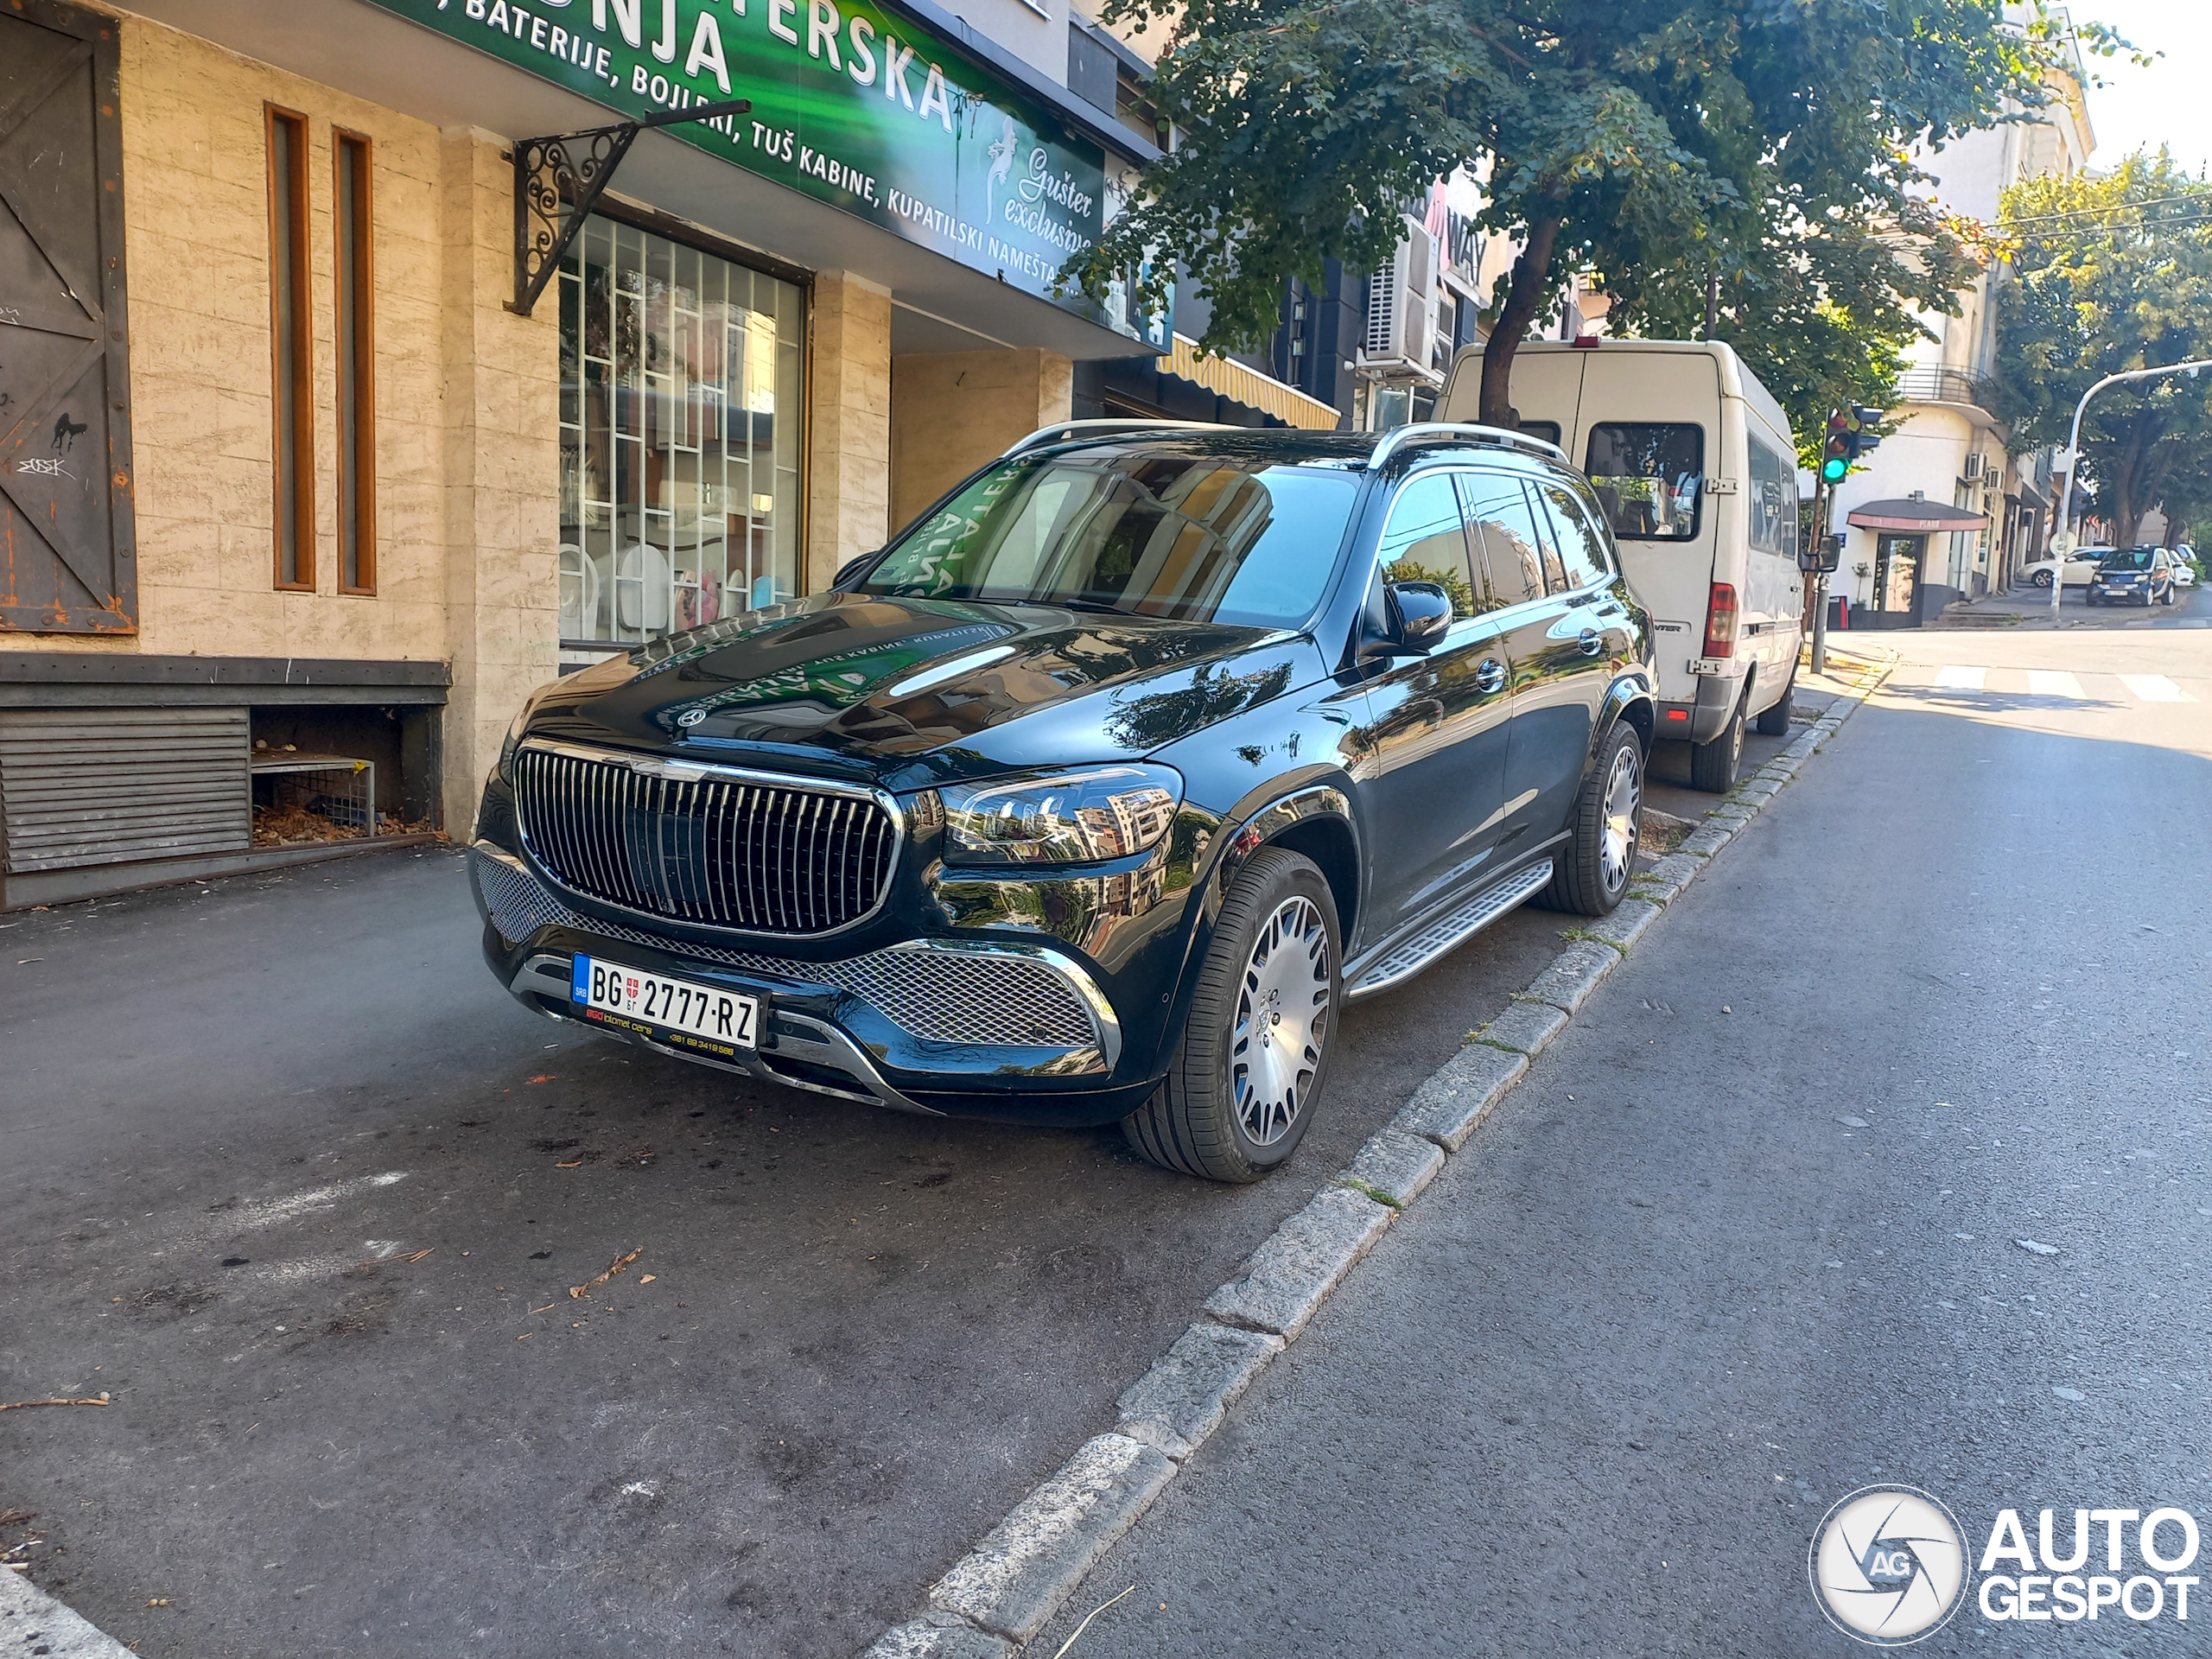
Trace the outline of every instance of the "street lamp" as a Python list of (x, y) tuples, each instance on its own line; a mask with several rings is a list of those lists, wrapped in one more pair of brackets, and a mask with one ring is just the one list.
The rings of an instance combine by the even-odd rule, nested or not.
[(2079, 431), (2085, 409), (2094, 395), (2109, 386), (2185, 372), (2194, 378), (2201, 370), (2212, 366), (2212, 358), (2108, 375), (2096, 382), (2084, 393), (2077, 404), (2065, 454), (2066, 478), (2063, 489), (2056, 530), (2052, 543), (2053, 560), (2050, 610), (2054, 625), (2058, 622), (2065, 565), (2074, 550), (2075, 539), (2070, 530), (2070, 501), (2079, 463)]

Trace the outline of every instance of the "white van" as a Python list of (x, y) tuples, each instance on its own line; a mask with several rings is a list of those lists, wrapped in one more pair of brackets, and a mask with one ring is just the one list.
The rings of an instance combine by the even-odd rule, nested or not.
[[(1558, 443), (1586, 474), (1611, 517), (1628, 582), (1653, 618), (1661, 701), (1657, 736), (1692, 742), (1692, 780), (1698, 788), (1723, 793), (1735, 784), (1747, 720), (1766, 734), (1786, 734), (1801, 641), (1803, 590), (1796, 560), (1798, 501), (1796, 451), (1784, 410), (1726, 343), (1605, 340), (1594, 344), (1525, 342), (1515, 356), (1510, 391), (1523, 430)], [(1483, 347), (1471, 345), (1459, 353), (1434, 417), (1441, 422), (1478, 420)]]

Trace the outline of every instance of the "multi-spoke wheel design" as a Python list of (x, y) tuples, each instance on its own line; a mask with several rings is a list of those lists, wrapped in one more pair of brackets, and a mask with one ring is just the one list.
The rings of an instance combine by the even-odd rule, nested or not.
[(1319, 1068), (1326, 1039), (1333, 984), (1327, 928), (1315, 904), (1301, 894), (1285, 900), (1262, 922), (1243, 975), (1232, 1032), (1231, 1077), (1236, 1114), (1247, 1136), (1258, 1147), (1273, 1146), (1299, 1117)]
[(1633, 745), (1617, 747), (1604, 791), (1599, 855), (1605, 893), (1618, 895), (1632, 871), (1639, 831), (1642, 785), (1641, 752)]

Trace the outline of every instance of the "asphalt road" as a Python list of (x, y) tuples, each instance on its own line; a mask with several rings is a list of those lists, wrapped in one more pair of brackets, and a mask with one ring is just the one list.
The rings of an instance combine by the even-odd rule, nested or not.
[[(1292, 1166), (1257, 1188), (1212, 1187), (1137, 1163), (1115, 1131), (1071, 1135), (912, 1120), (760, 1086), (583, 1037), (520, 1010), (484, 969), (459, 855), (392, 853), (0, 918), (0, 1400), (110, 1394), (113, 1405), (0, 1414), (0, 1547), (28, 1543), (33, 1580), (147, 1656), (850, 1654), (914, 1606), (923, 1588), (1087, 1436), (1111, 1424), (1115, 1395), (1185, 1328), (1203, 1298), (1556, 951), (1562, 917), (1519, 912), (1404, 990), (1350, 1012), (1330, 1098)], [(569, 1294), (634, 1249), (636, 1262), (584, 1298)], [(1688, 813), (1712, 799), (1660, 786), (1654, 798)], [(1784, 740), (1752, 740), (1749, 766)]]
[[(2212, 811), (2212, 666), (2186, 632), (1886, 634), (1907, 658), (1890, 683), (1653, 930), (1410, 1215), (1398, 1224), (1029, 1651), (1054, 1656), (1090, 1608), (1132, 1586), (1077, 1641), (1070, 1659), (1173, 1655), (1842, 1655), (1866, 1651), (1826, 1624), (1808, 1589), (1808, 1542), (1831, 1503), (1875, 1481), (1911, 1483), (1948, 1503), (1978, 1559), (2000, 1509), (2056, 1510), (2062, 1552), (2075, 1508), (2212, 1510), (2207, 1448), (2212, 1107), (2205, 996), (2212, 975), (2212, 893), (2202, 849)], [(2168, 1605), (2164, 1623), (1993, 1624), (1968, 1607), (1916, 1652), (2145, 1655), (2198, 1649)]]

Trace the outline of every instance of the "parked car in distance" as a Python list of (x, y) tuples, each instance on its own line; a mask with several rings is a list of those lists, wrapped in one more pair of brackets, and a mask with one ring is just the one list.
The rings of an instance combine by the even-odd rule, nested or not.
[(2163, 547), (2141, 546), (2109, 552), (2102, 558), (2087, 588), (2086, 600), (2092, 604), (2108, 602), (2139, 602), (2146, 607), (2155, 602), (2171, 605), (2175, 600), (2174, 556)]
[[(2107, 555), (2118, 550), (2108, 546), (2078, 547), (2064, 562), (2063, 584), (2069, 587), (2086, 585), (2094, 574), (2100, 561)], [(2020, 575), (2038, 588), (2049, 588), (2050, 585), (2060, 562), (2047, 556), (2021, 566)]]
[(2175, 558), (2173, 578), (2177, 587), (2186, 589), (2198, 586), (2196, 553), (2192, 545), (2185, 543), (2177, 544), (2171, 550)]
[[(1730, 346), (1720, 342), (1606, 339), (1584, 342), (1526, 342), (1516, 353), (1510, 393), (1524, 429), (1560, 442), (1588, 476), (1611, 524), (1631, 588), (1653, 615), (1662, 737), (1689, 741), (1693, 786), (1723, 794), (1736, 785), (1747, 721), (1767, 736), (1788, 734), (1802, 639), (1803, 581), (1796, 559), (1799, 524), (1796, 446), (1785, 411)], [(1441, 418), (1472, 420), (1479, 414), (1482, 346), (1460, 349), (1437, 408)]]
[(968, 480), (879, 552), (849, 564), (828, 592), (727, 618), (613, 657), (536, 691), (515, 721), (484, 793), (470, 859), (487, 962), (504, 986), (537, 1011), (701, 1064), (897, 1109), (1078, 1126), (1119, 1122), (1141, 1156), (1192, 1175), (1249, 1181), (1288, 1159), (1324, 1093), (1344, 1003), (1396, 986), (1524, 900), (1592, 915), (1617, 905), (1633, 870), (1656, 700), (1649, 635), (1590, 487), (1549, 443), (1473, 427), (1425, 424), (1380, 435), (1303, 434), (1119, 421), (1046, 428)]

